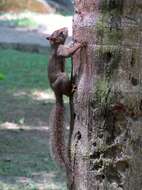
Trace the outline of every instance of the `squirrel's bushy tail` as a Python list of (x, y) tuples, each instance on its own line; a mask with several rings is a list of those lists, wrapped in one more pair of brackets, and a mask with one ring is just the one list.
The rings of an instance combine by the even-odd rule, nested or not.
[(70, 167), (69, 165), (69, 161), (67, 153), (67, 151), (65, 143), (65, 137), (64, 118), (64, 108), (63, 104), (59, 104), (57, 102), (53, 109), (51, 115), (51, 135), (50, 133), (51, 141), (51, 146), (52, 154), (54, 159), (59, 165), (64, 167), (66, 168)]

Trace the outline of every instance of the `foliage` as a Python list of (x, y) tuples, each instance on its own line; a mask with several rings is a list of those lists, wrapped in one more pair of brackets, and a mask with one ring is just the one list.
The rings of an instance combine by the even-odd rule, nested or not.
[(0, 2), (0, 11), (23, 11), (27, 9), (34, 12), (38, 12), (47, 13), (48, 11), (52, 11), (50, 9), (52, 8), (48, 7), (47, 7), (43, 5), (44, 4), (39, 1), (35, 0), (19, 0), (21, 1), (17, 0), (4, 0)]

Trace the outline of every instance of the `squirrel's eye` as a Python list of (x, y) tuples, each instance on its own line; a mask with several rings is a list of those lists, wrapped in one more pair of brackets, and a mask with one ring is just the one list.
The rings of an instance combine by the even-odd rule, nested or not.
[(60, 32), (60, 35), (64, 35), (64, 33), (62, 32)]

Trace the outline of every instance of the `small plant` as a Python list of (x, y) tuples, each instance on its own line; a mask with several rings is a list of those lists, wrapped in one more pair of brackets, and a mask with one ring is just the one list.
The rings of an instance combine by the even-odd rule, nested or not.
[(18, 26), (19, 27), (37, 27), (38, 25), (34, 20), (27, 18), (19, 18), (21, 19), (17, 19), (13, 20), (14, 25)]
[(4, 74), (0, 73), (0, 80), (4, 80), (5, 77)]

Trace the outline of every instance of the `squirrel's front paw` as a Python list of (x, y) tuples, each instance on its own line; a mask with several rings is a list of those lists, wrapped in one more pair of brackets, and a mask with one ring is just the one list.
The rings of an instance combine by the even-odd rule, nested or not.
[(77, 88), (77, 87), (74, 83), (72, 86), (72, 91), (71, 92), (72, 94), (76, 92)]
[(87, 42), (83, 41), (85, 42), (81, 42), (81, 47), (87, 47)]

